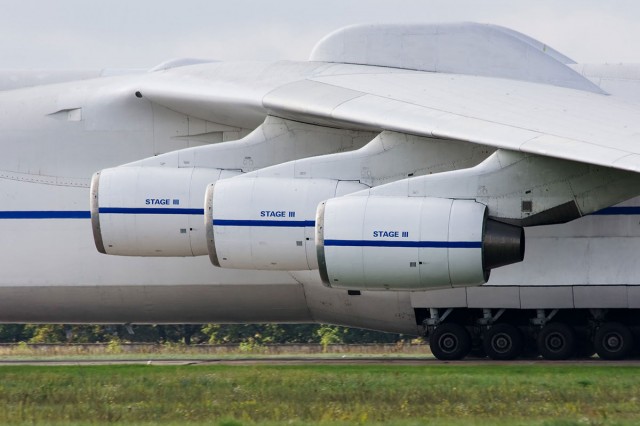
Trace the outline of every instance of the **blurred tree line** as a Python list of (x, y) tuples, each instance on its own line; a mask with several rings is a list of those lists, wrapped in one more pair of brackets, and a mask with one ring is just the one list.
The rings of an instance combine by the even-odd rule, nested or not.
[(404, 339), (404, 335), (337, 326), (314, 324), (227, 324), (177, 325), (134, 325), (129, 327), (122, 325), (10, 324), (0, 325), (0, 343), (99, 343), (120, 342), (143, 343), (224, 344), (239, 344), (246, 343), (258, 345), (292, 343), (318, 343), (324, 345), (342, 343), (394, 343)]

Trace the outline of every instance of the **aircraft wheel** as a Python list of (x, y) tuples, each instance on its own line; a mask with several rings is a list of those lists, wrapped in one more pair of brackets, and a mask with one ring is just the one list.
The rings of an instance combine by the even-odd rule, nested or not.
[(523, 338), (522, 334), (518, 328), (510, 324), (500, 323), (492, 326), (486, 333), (484, 337), (483, 344), (485, 351), (490, 358), (496, 360), (512, 360), (516, 358), (522, 353), (523, 347)]
[(429, 341), (431, 350), (435, 357), (440, 360), (459, 360), (467, 356), (471, 349), (471, 337), (467, 329), (460, 325), (455, 323), (443, 323), (435, 328), (434, 332), (429, 337)]
[(599, 327), (596, 331), (594, 339), (594, 344), (596, 351), (600, 358), (608, 360), (620, 360), (625, 358), (630, 354), (633, 347), (633, 336), (630, 330), (622, 324), (615, 322), (608, 322)]
[(550, 360), (565, 360), (570, 358), (575, 352), (575, 334), (572, 328), (566, 324), (562, 323), (549, 323), (543, 327), (538, 336), (537, 341), (539, 351), (543, 358)]

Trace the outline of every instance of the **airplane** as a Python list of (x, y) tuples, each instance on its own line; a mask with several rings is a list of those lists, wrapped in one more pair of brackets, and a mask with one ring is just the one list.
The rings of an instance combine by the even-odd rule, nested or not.
[(2, 267), (0, 278), (0, 323), (92, 323), (111, 324), (315, 322), (426, 336), (437, 359), (462, 359), (471, 353), (506, 360), (529, 354), (557, 360), (596, 354), (609, 360), (631, 357), (639, 344), (640, 268), (635, 255), (640, 241), (640, 177), (639, 66), (578, 64), (545, 44), (513, 30), (487, 23), (351, 25), (328, 35), (315, 46), (307, 62), (231, 63), (185, 59), (169, 61), (148, 71), (82, 72), (0, 72), (0, 224)]

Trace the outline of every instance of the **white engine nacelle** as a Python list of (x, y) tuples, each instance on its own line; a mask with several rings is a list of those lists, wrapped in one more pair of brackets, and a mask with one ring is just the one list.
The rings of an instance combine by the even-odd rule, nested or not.
[(222, 178), (234, 176), (239, 173), (213, 169), (191, 168), (137, 167), (125, 166), (103, 170), (93, 175), (91, 186), (91, 216), (94, 238), (98, 251), (105, 254), (131, 256), (187, 256), (206, 255), (207, 251), (203, 217), (204, 213), (203, 204), (205, 190), (208, 184)]
[(210, 257), (213, 264), (224, 268), (266, 270), (303, 270), (318, 269), (315, 242), (315, 215), (318, 204), (326, 199), (369, 188), (357, 182), (323, 179), (300, 179), (243, 177), (216, 182), (208, 187), (205, 198), (205, 211), (207, 227), (207, 243)]
[(338, 288), (376, 290), (418, 290), (479, 285), (488, 281), (490, 268), (523, 260), (524, 253), (524, 233), (522, 228), (487, 219), (487, 207), (474, 201), (433, 198), (354, 196), (328, 200), (318, 207), (316, 226), (317, 255), (321, 277), (327, 286)]

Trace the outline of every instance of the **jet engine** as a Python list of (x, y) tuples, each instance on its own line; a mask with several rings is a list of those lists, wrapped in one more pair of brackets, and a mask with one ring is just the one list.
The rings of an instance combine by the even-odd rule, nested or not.
[(207, 242), (210, 258), (213, 264), (224, 268), (266, 270), (283, 270), (288, 271), (317, 269), (315, 241), (315, 212), (319, 203), (327, 199), (369, 188), (357, 182), (326, 179), (301, 179), (254, 177), (242, 177), (218, 181), (208, 187), (205, 198), (205, 219), (207, 230)]
[(238, 173), (218, 169), (146, 167), (123, 166), (115, 168), (106, 169), (94, 174), (91, 184), (91, 218), (95, 243), (99, 252), (108, 254), (130, 256), (191, 256), (207, 254), (203, 217), (203, 202), (205, 190), (208, 184), (221, 178), (233, 176)]
[(323, 281), (328, 287), (371, 290), (419, 290), (479, 285), (487, 282), (491, 268), (522, 261), (524, 256), (524, 232), (522, 228), (488, 219), (486, 206), (475, 201), (420, 197), (351, 196), (327, 200), (318, 206), (316, 224), (316, 240), (319, 269)]

